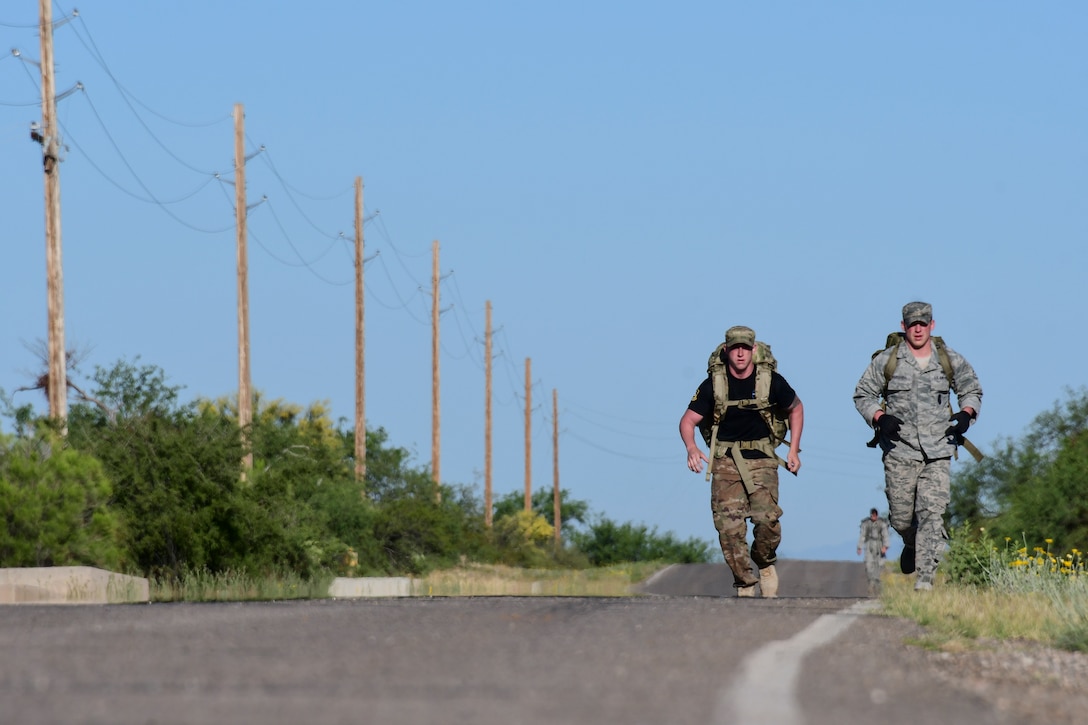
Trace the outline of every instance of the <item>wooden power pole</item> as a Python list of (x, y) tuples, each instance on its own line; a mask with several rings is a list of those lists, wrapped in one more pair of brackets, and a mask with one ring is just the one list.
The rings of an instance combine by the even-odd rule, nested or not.
[(531, 359), (526, 357), (525, 364), (525, 475), (524, 508), (526, 512), (532, 512), (531, 457), (531, 412), (532, 408), (531, 397)]
[[(361, 177), (356, 177), (355, 182), (355, 355), (356, 359), (355, 380), (355, 472), (356, 480), (361, 486), (365, 478), (367, 457), (366, 440), (365, 391), (365, 351), (364, 278), (363, 273), (364, 255), (363, 208), (363, 182)], [(362, 496), (366, 495), (365, 488), (361, 488)]]
[(54, 71), (52, 7), (51, 0), (40, 0), (40, 22), (42, 101), (42, 124), (40, 141), (43, 149), (46, 256), (47, 278), (48, 350), (48, 374), (47, 393), (50, 417), (60, 423), (62, 433), (67, 433), (67, 383), (64, 316), (60, 201), (60, 153), (59, 126), (56, 117), (56, 99)]
[(441, 502), (440, 450), (440, 372), (439, 357), (440, 353), (439, 334), (440, 330), (439, 319), (440, 315), (439, 278), (439, 240), (434, 240), (432, 246), (432, 260), (433, 264), (432, 279), (432, 468), (436, 502)]
[(488, 299), (485, 306), (485, 458), (485, 526), (489, 528), (492, 526), (492, 401), (492, 377), (492, 332), (491, 303)]
[(252, 467), (253, 457), (249, 437), (252, 420), (252, 406), (248, 302), (247, 221), (245, 170), (244, 125), (244, 112), (242, 104), (236, 104), (234, 108), (235, 134), (235, 178), (237, 233), (237, 296), (238, 318), (238, 368), (239, 372), (238, 413), (239, 425), (242, 431), (245, 454), (243, 460), (243, 479)]
[(561, 503), (559, 469), (558, 432), (557, 390), (553, 388), (553, 505), (555, 546), (557, 550), (561, 544)]

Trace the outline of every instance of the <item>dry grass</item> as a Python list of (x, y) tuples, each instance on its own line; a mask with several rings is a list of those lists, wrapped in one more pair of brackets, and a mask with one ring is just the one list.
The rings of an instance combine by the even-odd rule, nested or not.
[[(579, 570), (530, 569), (495, 565), (468, 564), (452, 569), (435, 571), (424, 577), (412, 580), (412, 595), (417, 596), (542, 596), (613, 597), (632, 596), (634, 586), (668, 565), (660, 562), (649, 562)], [(181, 601), (238, 601), (327, 598), (332, 575), (305, 581), (289, 574), (265, 578), (253, 578), (242, 572), (227, 572), (214, 574), (201, 570), (188, 573), (177, 582), (152, 578), (150, 582), (151, 600), (158, 602)]]
[(1061, 618), (1051, 605), (1049, 598), (1037, 592), (1011, 593), (991, 589), (952, 585), (938, 578), (931, 592), (915, 592), (913, 588), (914, 577), (885, 572), (882, 599), (884, 614), (910, 619), (926, 627), (929, 634), (921, 644), (940, 649), (958, 649), (972, 646), (970, 641), (980, 639), (1023, 639), (1052, 644), (1055, 631), (1061, 626)]
[(555, 596), (610, 597), (632, 596), (635, 585), (667, 565), (658, 562), (648, 563), (633, 563), (609, 567), (580, 570), (524, 569), (504, 566), (470, 564), (453, 569), (436, 571), (423, 578), (413, 581), (413, 594), (421, 596)]
[(329, 574), (306, 580), (291, 572), (262, 577), (253, 577), (242, 571), (231, 570), (213, 573), (205, 569), (186, 571), (178, 580), (155, 577), (149, 578), (150, 600), (156, 602), (267, 601), (271, 600), (310, 599), (327, 597), (333, 577)]

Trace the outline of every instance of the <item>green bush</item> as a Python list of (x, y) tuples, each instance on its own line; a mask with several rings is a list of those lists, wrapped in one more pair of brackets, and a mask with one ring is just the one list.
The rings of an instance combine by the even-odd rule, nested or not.
[(969, 522), (964, 522), (960, 527), (951, 530), (948, 548), (940, 564), (940, 568), (952, 582), (974, 586), (986, 586), (990, 581), (996, 551), (992, 538), (984, 527), (972, 528)]
[[(567, 489), (560, 489), (560, 530), (563, 538), (569, 541), (569, 536), (577, 527), (585, 524), (589, 513), (588, 502), (573, 499)], [(530, 510), (535, 514), (540, 516), (551, 526), (555, 526), (554, 490), (549, 488), (541, 488), (531, 493)], [(524, 492), (513, 491), (502, 496), (493, 504), (494, 521), (524, 510)]]
[[(169, 385), (162, 370), (133, 361), (95, 370), (91, 394), (80, 392), (69, 413), (67, 438), (42, 444), (35, 427), (48, 425), (28, 406), (18, 409), (0, 392), (2, 415), (15, 420), (15, 438), (6, 444), (0, 492), (10, 525), (0, 542), (0, 554), (14, 561), (39, 562), (83, 561), (111, 568), (113, 563), (172, 587), (199, 572), (210, 581), (292, 576), (308, 582), (334, 574), (420, 574), (467, 561), (534, 566), (583, 567), (645, 561), (702, 562), (711, 558), (706, 544), (693, 539), (685, 543), (642, 526), (601, 519), (584, 531), (589, 506), (561, 491), (561, 529), (565, 546), (553, 548), (554, 501), (550, 489), (537, 490), (532, 497), (532, 514), (525, 514), (523, 495), (510, 493), (495, 504), (494, 528), (486, 529), (481, 498), (472, 486), (436, 484), (428, 470), (411, 466), (409, 451), (389, 444), (384, 429), (368, 430), (365, 477), (356, 481), (353, 431), (333, 425), (324, 402), (304, 407), (254, 395), (252, 423), (243, 434), (238, 425), (237, 400), (226, 398), (180, 403), (178, 386)], [(27, 460), (9, 453), (22, 446)], [(246, 453), (251, 454), (252, 468), (242, 467)]]
[(555, 565), (552, 555), (554, 548), (554, 529), (543, 516), (522, 510), (497, 519), (494, 524), (494, 535), (497, 547), (501, 553), (501, 560), (504, 564), (529, 568), (542, 568)]
[(63, 441), (55, 434), (43, 429), (31, 437), (15, 440), (7, 438), (0, 439), (0, 519), (6, 523), (0, 530), (0, 567), (66, 566), (80, 565), (119, 570), (128, 566), (119, 517), (106, 506), (111, 492), (110, 483), (99, 462), (90, 456), (64, 447)]
[(680, 542), (672, 532), (658, 535), (656, 527), (650, 528), (643, 524), (624, 523), (620, 525), (604, 516), (592, 523), (587, 532), (575, 532), (572, 536), (572, 544), (583, 552), (593, 566), (606, 566), (626, 562), (665, 561), (672, 563), (708, 563), (711, 559), (711, 549), (707, 542), (692, 538)]
[(433, 485), (428, 477), (424, 485), (411, 486), (394, 496), (386, 495), (378, 507), (374, 528), (376, 543), (382, 554), (382, 559), (375, 563), (384, 571), (421, 575), (431, 570), (455, 564), (463, 557), (479, 560), (494, 561), (494, 555), (484, 544), (485, 536), (482, 529), (482, 516), (467, 516), (463, 498), (457, 497), (449, 487), (443, 486), (442, 501), (436, 501), (433, 492)]

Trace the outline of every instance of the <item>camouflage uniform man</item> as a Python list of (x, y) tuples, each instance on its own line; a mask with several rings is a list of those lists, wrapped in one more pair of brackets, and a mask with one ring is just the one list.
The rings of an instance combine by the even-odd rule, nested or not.
[[(721, 419), (717, 431), (717, 440), (712, 452), (711, 508), (723, 555), (732, 572), (738, 597), (754, 597), (757, 582), (763, 598), (777, 597), (776, 550), (781, 541), (778, 470), (779, 461), (759, 448), (759, 442), (768, 437), (768, 427), (760, 413), (731, 406)], [(736, 325), (727, 331), (723, 356), (729, 380), (729, 400), (749, 400), (755, 398), (756, 371), (752, 356), (757, 337), (751, 328)], [(698, 474), (709, 459), (695, 442), (695, 429), (706, 418), (712, 418), (715, 404), (712, 380), (709, 376), (698, 388), (678, 425), (686, 448), (688, 468)], [(799, 456), (803, 419), (803, 405), (793, 389), (781, 375), (774, 371), (771, 377), (769, 404), (788, 414), (790, 446), (785, 463), (788, 470), (796, 475), (801, 465)], [(750, 554), (747, 543), (747, 518), (753, 522), (753, 541)], [(746, 475), (742, 473), (733, 457), (740, 454)], [(752, 572), (753, 560), (759, 571), (758, 579)]]
[[(942, 519), (950, 498), (950, 462), (970, 425), (978, 416), (983, 392), (975, 371), (964, 357), (945, 345), (952, 381), (946, 376), (931, 336), (935, 325), (930, 304), (912, 301), (903, 307), (903, 341), (875, 355), (856, 386), (854, 401), (859, 414), (876, 430), (883, 457), (890, 524), (903, 537), (904, 549), (900, 561), (903, 573), (918, 573), (915, 590), (932, 590), (933, 577), (944, 551), (946, 535)], [(893, 355), (898, 357), (891, 379), (886, 379), (886, 366)], [(959, 411), (952, 414), (950, 391), (955, 392)]]
[(870, 596), (880, 595), (881, 587), (881, 575), (883, 568), (883, 561), (890, 544), (890, 539), (888, 522), (879, 516), (877, 508), (871, 508), (869, 516), (861, 520), (857, 551), (859, 555), (864, 554), (864, 558), (868, 581), (868, 588)]

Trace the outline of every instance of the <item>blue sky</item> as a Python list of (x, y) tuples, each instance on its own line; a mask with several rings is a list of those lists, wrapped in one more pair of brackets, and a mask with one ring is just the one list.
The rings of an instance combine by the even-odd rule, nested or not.
[[(232, 108), (243, 103), (248, 148), (247, 181), (248, 212), (252, 383), (264, 396), (302, 404), (328, 400), (336, 417), (353, 418), (354, 355), (352, 246), (355, 176), (365, 183), (366, 265), (367, 422), (429, 465), (431, 414), (430, 289), (432, 240), (441, 242), (442, 479), (484, 488), (484, 309), (493, 308), (493, 483), (496, 496), (524, 489), (524, 365), (532, 359), (533, 488), (552, 487), (552, 390), (558, 393), (560, 483), (599, 514), (713, 542), (707, 482), (688, 471), (676, 425), (726, 327), (747, 323), (769, 344), (807, 407), (800, 476), (782, 475), (783, 557), (853, 559), (858, 523), (871, 506), (884, 506), (881, 463), (850, 400), (856, 380), (908, 300), (929, 300), (941, 335), (976, 366), (986, 395), (972, 438), (986, 451), (1088, 381), (1086, 336), (1081, 333), (1088, 195), (1088, 8), (1072, 3), (549, 2), (250, 2), (124, 3), (84, 0), (75, 19), (54, 31), (57, 92), (84, 85), (57, 105), (67, 153), (60, 172), (67, 346), (88, 350), (86, 371), (124, 359), (161, 367), (185, 397), (220, 397), (237, 391)], [(0, 39), (23, 55), (0, 55), (0, 137), (4, 234), (0, 299), (0, 387), (10, 395), (39, 365), (26, 345), (47, 337), (42, 174), (28, 124), (40, 118), (37, 4), (26, 0), (0, 10)], [(72, 15), (73, 4), (54, 3), (54, 21)], [(45, 407), (40, 395), (19, 393), (14, 400)]]

